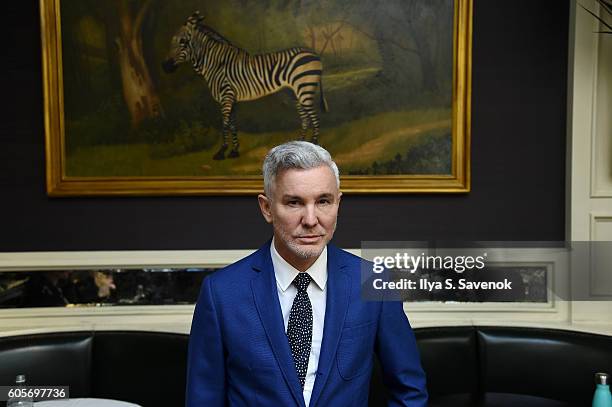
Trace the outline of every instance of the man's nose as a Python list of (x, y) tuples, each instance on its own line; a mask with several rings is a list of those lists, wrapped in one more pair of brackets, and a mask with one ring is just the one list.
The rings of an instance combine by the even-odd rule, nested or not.
[(318, 219), (316, 211), (315, 205), (305, 205), (304, 210), (304, 212), (302, 218), (302, 225), (310, 228), (316, 226), (318, 223)]

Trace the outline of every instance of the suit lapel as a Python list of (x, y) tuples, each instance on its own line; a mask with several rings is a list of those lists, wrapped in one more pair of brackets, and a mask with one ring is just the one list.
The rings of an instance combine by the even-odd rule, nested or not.
[(346, 265), (340, 261), (340, 250), (331, 244), (328, 247), (328, 285), (323, 336), (316, 378), (310, 402), (310, 406), (315, 406), (317, 401), (328, 378), (335, 357), (349, 302), (349, 292), (350, 284), (349, 277), (346, 273)]
[(285, 332), (283, 319), (277, 293), (276, 282), (270, 254), (270, 243), (258, 250), (252, 263), (252, 268), (257, 272), (257, 276), (251, 280), (251, 286), (256, 307), (272, 349), (285, 379), (298, 405), (305, 407), (301, 386), (296, 371), (288, 340)]

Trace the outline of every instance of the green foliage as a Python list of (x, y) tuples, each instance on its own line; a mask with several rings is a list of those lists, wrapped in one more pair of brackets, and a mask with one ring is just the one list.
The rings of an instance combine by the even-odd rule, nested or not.
[(98, 109), (77, 119), (67, 121), (65, 131), (71, 137), (66, 137), (66, 147), (69, 152), (81, 147), (96, 145), (106, 145), (125, 142), (127, 138), (129, 126), (129, 117), (122, 101), (118, 96), (109, 99), (99, 105)]
[(66, 138), (66, 146), (69, 153), (75, 152), (79, 148), (95, 147), (118, 144), (122, 145), (144, 143), (151, 145), (151, 157), (156, 158), (165, 158), (211, 148), (220, 138), (219, 132), (210, 125), (202, 120), (203, 116), (197, 114), (196, 110), (192, 111), (188, 119), (182, 119), (178, 113), (169, 108), (172, 118), (168, 116), (145, 120), (135, 129), (130, 129), (130, 120), (124, 108), (122, 100), (117, 96), (102, 103), (96, 111), (77, 120), (69, 120), (66, 124), (66, 132), (71, 136)]
[[(265, 97), (258, 100), (243, 103), (239, 103), (234, 107), (236, 110), (236, 121), (239, 132), (247, 131), (253, 133), (264, 133), (270, 131), (293, 131), (297, 134), (300, 128), (300, 120), (297, 112), (295, 99), (291, 92), (287, 91), (281, 91), (276, 94)], [(220, 119), (221, 114), (217, 113)]]
[(211, 148), (219, 139), (219, 135), (217, 131), (211, 127), (204, 124), (198, 119), (188, 120), (165, 117), (163, 118), (149, 119), (142, 123), (137, 131), (134, 132), (133, 143), (145, 143), (151, 146), (150, 153), (151, 157), (155, 159), (166, 158), (203, 150)]
[(274, 4), (258, 1), (225, 1), (223, 2), (208, 2), (205, 7), (200, 7), (200, 11), (205, 14), (205, 24), (210, 26), (228, 39), (235, 45), (253, 53), (261, 53), (274, 51), (290, 47), (305, 45), (300, 32), (301, 28), (295, 17), (290, 15), (284, 8), (279, 8)]
[(371, 167), (359, 170), (350, 171), (349, 175), (390, 175), (413, 174), (449, 174), (451, 171), (451, 154), (452, 142), (451, 135), (448, 133), (442, 136), (432, 136), (424, 137), (423, 141), (408, 150), (404, 155), (397, 153), (392, 160), (385, 161), (380, 163), (376, 161), (372, 163)]
[[(177, 128), (173, 131), (161, 136), (158, 131), (159, 127), (152, 127), (150, 132), (145, 133), (151, 148), (151, 157), (155, 159), (161, 159), (185, 154), (208, 149), (215, 145), (220, 136), (216, 130), (210, 127), (204, 127), (200, 122), (196, 121), (189, 123), (181, 119)], [(155, 138), (158, 142), (151, 143), (150, 138)], [(163, 138), (163, 141), (158, 141)]]
[(449, 174), (451, 170), (452, 156), (451, 158), (452, 142), (452, 138), (450, 133), (440, 137), (432, 137), (422, 144), (408, 151), (404, 161), (406, 170), (412, 174)]
[[(270, 147), (297, 138), (298, 130), (256, 133), (240, 132), (240, 158), (215, 161), (212, 157), (221, 144), (221, 137), (218, 130), (187, 119), (182, 125), (179, 121), (166, 128), (166, 133), (152, 133), (148, 136), (164, 141), (101, 145), (81, 148), (68, 155), (67, 174), (74, 176), (190, 176), (257, 175), (261, 173), (261, 161)], [(412, 151), (410, 160), (417, 162), (422, 158), (421, 172), (428, 168), (438, 171), (432, 162), (439, 161), (439, 173), (449, 173), (445, 170), (450, 167), (450, 145), (446, 151), (437, 146), (445, 144), (441, 141), (426, 148), (427, 140), (448, 138), (450, 144), (448, 121), (450, 109), (433, 109), (384, 113), (364, 118), (332, 128), (325, 129), (320, 138), (322, 144), (336, 159), (343, 174), (364, 173), (374, 160), (381, 162), (392, 161), (399, 151), (404, 158), (407, 152)], [(201, 137), (207, 137), (207, 143), (215, 142), (211, 147), (202, 149)], [(418, 168), (409, 170), (417, 172)]]

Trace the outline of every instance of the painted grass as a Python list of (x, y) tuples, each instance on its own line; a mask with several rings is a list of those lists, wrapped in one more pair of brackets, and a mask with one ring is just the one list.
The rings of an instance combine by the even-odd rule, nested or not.
[(324, 88), (326, 92), (339, 90), (360, 84), (374, 76), (381, 70), (377, 67), (370, 67), (344, 72), (324, 75), (323, 80)]
[[(151, 159), (151, 146), (144, 144), (114, 145), (79, 148), (68, 156), (67, 176), (203, 176), (226, 175), (259, 175), (262, 160), (269, 147), (298, 137), (298, 130), (289, 132), (249, 133), (239, 132), (241, 156), (237, 159), (217, 161), (212, 160), (212, 156), (222, 142), (220, 141), (210, 150), (202, 151), (160, 159)], [(324, 128), (319, 141), (336, 159), (342, 171), (346, 173), (350, 170), (370, 166), (374, 160), (383, 161), (391, 159), (399, 152), (403, 154), (423, 136), (450, 130), (450, 109), (429, 109), (425, 110), (387, 112), (360, 119), (332, 128)]]

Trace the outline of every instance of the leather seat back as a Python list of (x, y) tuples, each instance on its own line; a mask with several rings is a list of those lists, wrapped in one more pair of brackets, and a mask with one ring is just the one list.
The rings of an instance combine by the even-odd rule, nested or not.
[(514, 393), (565, 401), (577, 405), (590, 405), (594, 389), (594, 374), (599, 371), (612, 372), (612, 338), (606, 336), (565, 331), (535, 328), (483, 327), (478, 330), (478, 342), (482, 388), (484, 393)]
[(28, 386), (62, 385), (70, 387), (70, 397), (85, 397), (91, 395), (91, 356), (92, 338), (90, 333), (57, 333), (0, 338), (0, 384), (5, 385), (14, 384), (16, 375), (25, 373)]
[(179, 406), (184, 405), (188, 340), (190, 336), (178, 334), (131, 331), (100, 331), (95, 334), (93, 350), (92, 397), (123, 400), (145, 406)]
[[(414, 329), (427, 378), (432, 407), (440, 406), (528, 406), (549, 407), (589, 405), (594, 389), (593, 376), (596, 371), (612, 372), (612, 337), (568, 331), (515, 327), (438, 327)], [(188, 335), (136, 331), (99, 331), (88, 332), (50, 333), (0, 338), (0, 383), (10, 385), (18, 374), (26, 374), (30, 385), (70, 385), (70, 397), (97, 397), (130, 401), (147, 407), (184, 405)], [(387, 395), (379, 365), (375, 363), (370, 390), (370, 406), (385, 406)]]

